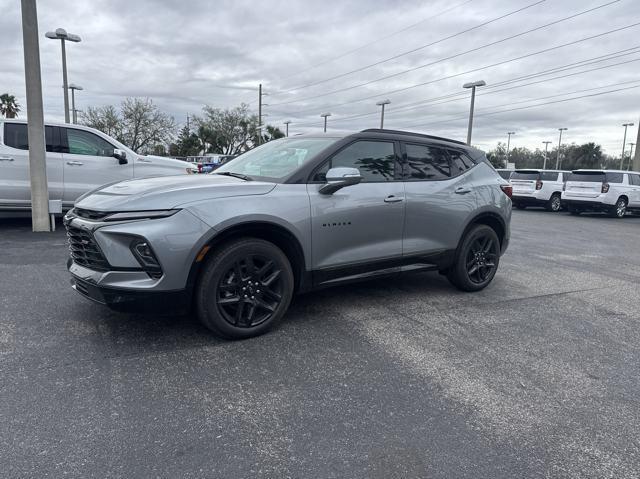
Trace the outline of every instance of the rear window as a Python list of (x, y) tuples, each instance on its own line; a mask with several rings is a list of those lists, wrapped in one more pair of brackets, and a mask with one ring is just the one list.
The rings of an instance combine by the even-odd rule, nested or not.
[(601, 172), (574, 172), (569, 175), (568, 181), (579, 182), (588, 182), (601, 183), (605, 181), (605, 174)]
[(522, 180), (538, 180), (540, 174), (537, 172), (522, 172), (517, 171), (513, 172), (510, 179), (513, 180), (513, 179)]
[(557, 181), (559, 173), (557, 172), (541, 172), (540, 177), (541, 175), (541, 180), (546, 181)]

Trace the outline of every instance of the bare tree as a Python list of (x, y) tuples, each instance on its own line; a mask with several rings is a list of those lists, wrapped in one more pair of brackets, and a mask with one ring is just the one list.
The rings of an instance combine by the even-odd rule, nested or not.
[[(257, 116), (249, 113), (249, 107), (246, 103), (240, 106), (232, 109), (222, 109), (205, 106), (203, 109), (203, 117), (194, 118), (198, 126), (200, 131), (207, 133), (207, 138), (202, 141), (209, 144), (211, 152), (232, 155), (238, 154), (253, 147), (256, 138), (257, 122)], [(213, 151), (214, 148), (220, 151)]]
[(100, 130), (108, 135), (118, 139), (121, 135), (122, 127), (122, 119), (115, 107), (111, 105), (100, 107), (88, 107), (85, 112), (82, 112), (80, 120), (82, 124)]

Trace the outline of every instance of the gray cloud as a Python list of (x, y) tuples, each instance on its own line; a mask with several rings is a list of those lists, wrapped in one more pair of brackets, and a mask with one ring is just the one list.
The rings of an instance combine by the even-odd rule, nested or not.
[[(423, 126), (418, 130), (464, 139), (469, 97), (443, 103), (426, 103), (407, 110), (400, 107), (459, 91), (464, 82), (482, 78), (491, 84), (640, 45), (637, 27), (564, 48), (396, 93), (388, 92), (467, 71), (627, 25), (640, 22), (640, 1), (624, 0), (582, 16), (472, 53), (443, 61), (439, 60), (605, 3), (605, 0), (549, 0), (526, 10), (454, 38), (339, 79), (289, 92), (282, 91), (342, 74), (467, 29), (528, 4), (535, 0), (408, 1), (251, 1), (95, 0), (51, 0), (39, 3), (40, 44), (46, 117), (52, 121), (63, 118), (59, 43), (44, 39), (44, 32), (61, 26), (82, 36), (84, 42), (68, 46), (69, 80), (86, 88), (77, 96), (79, 107), (117, 103), (126, 96), (148, 96), (180, 122), (189, 114), (197, 114), (205, 103), (223, 108), (257, 100), (257, 84), (262, 82), (269, 95), (265, 109), (269, 124), (291, 119), (291, 133), (321, 128), (320, 112), (331, 111), (330, 128), (355, 129), (378, 126), (376, 100), (390, 98), (385, 126), (392, 128)], [(539, 102), (559, 100), (573, 96), (560, 94), (603, 86), (591, 93), (640, 84), (640, 61), (535, 84), (493, 94), (490, 88), (478, 93), (474, 143), (487, 150), (506, 137), (506, 131), (518, 131), (512, 142), (516, 146), (539, 147), (542, 141), (557, 139), (556, 127), (567, 126), (567, 142), (597, 141), (611, 154), (621, 154), (622, 122), (639, 121), (640, 88), (486, 116), (487, 112), (530, 105), (521, 101), (559, 95)], [(0, 90), (14, 93), (25, 108), (24, 79), (19, 2), (7, 2), (0, 20), (0, 44), (4, 45)], [(430, 63), (428, 67), (357, 88), (309, 100), (303, 99), (358, 84)], [(640, 58), (640, 50), (622, 58), (594, 64), (592, 68)], [(339, 104), (368, 96), (372, 99), (343, 105)], [(635, 126), (626, 141), (635, 141)], [(339, 121), (356, 114), (366, 116)], [(390, 35), (413, 24), (400, 34)], [(447, 13), (428, 19), (450, 8)]]

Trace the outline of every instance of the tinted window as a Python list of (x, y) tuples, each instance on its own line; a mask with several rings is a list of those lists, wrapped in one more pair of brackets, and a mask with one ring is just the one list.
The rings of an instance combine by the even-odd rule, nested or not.
[(622, 183), (623, 181), (623, 173), (606, 173), (606, 181), (609, 183)]
[(467, 157), (461, 152), (454, 150), (448, 150), (451, 162), (452, 171), (452, 175), (455, 176), (471, 168), (474, 164), (471, 159)]
[(497, 170), (498, 174), (504, 179), (510, 179), (511, 175), (512, 175), (512, 171), (508, 170)]
[(526, 172), (516, 171), (511, 174), (511, 179), (524, 180), (538, 180), (540, 176), (540, 173), (536, 172)]
[[(7, 146), (18, 149), (28, 150), (28, 126), (25, 124), (5, 123), (4, 134), (4, 142)], [(50, 126), (45, 126), (45, 133), (46, 151), (51, 152), (59, 152), (60, 150), (59, 143), (60, 145), (58, 129)], [(54, 134), (58, 137), (59, 138), (54, 138)]]
[(541, 172), (540, 175), (540, 179), (544, 181), (558, 181), (559, 172)]
[(110, 143), (98, 136), (90, 132), (70, 128), (66, 128), (68, 145), (67, 152), (71, 154), (97, 156), (112, 157), (114, 148)]
[(631, 184), (636, 186), (640, 186), (640, 175), (632, 174), (629, 175), (630, 182)]
[(605, 181), (605, 177), (604, 173), (600, 172), (581, 172), (577, 173), (571, 173), (567, 181), (580, 182), (592, 182), (601, 183)]
[(391, 142), (373, 141), (357, 141), (344, 149), (331, 158), (316, 174), (314, 179), (323, 181), (329, 168), (342, 167), (358, 168), (363, 178), (363, 182), (369, 182), (390, 181), (394, 179), (395, 167), (395, 159), (394, 144)]
[(405, 175), (406, 179), (421, 180), (440, 180), (449, 178), (452, 176), (449, 158), (446, 150), (442, 148), (420, 145), (406, 144), (407, 168)]

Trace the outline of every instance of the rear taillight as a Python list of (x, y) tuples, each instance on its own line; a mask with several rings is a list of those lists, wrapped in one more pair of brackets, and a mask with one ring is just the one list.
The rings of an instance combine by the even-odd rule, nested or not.
[(200, 163), (197, 164), (198, 172), (201, 173), (202, 173), (202, 164)]
[(543, 182), (541, 180), (537, 180), (536, 183), (536, 190), (541, 190), (543, 185)]
[(500, 185), (501, 188), (504, 193), (510, 198), (512, 198), (512, 186), (510, 185)]
[(607, 193), (609, 190), (610, 185), (607, 183), (603, 183), (602, 185), (601, 192), (603, 193)]

